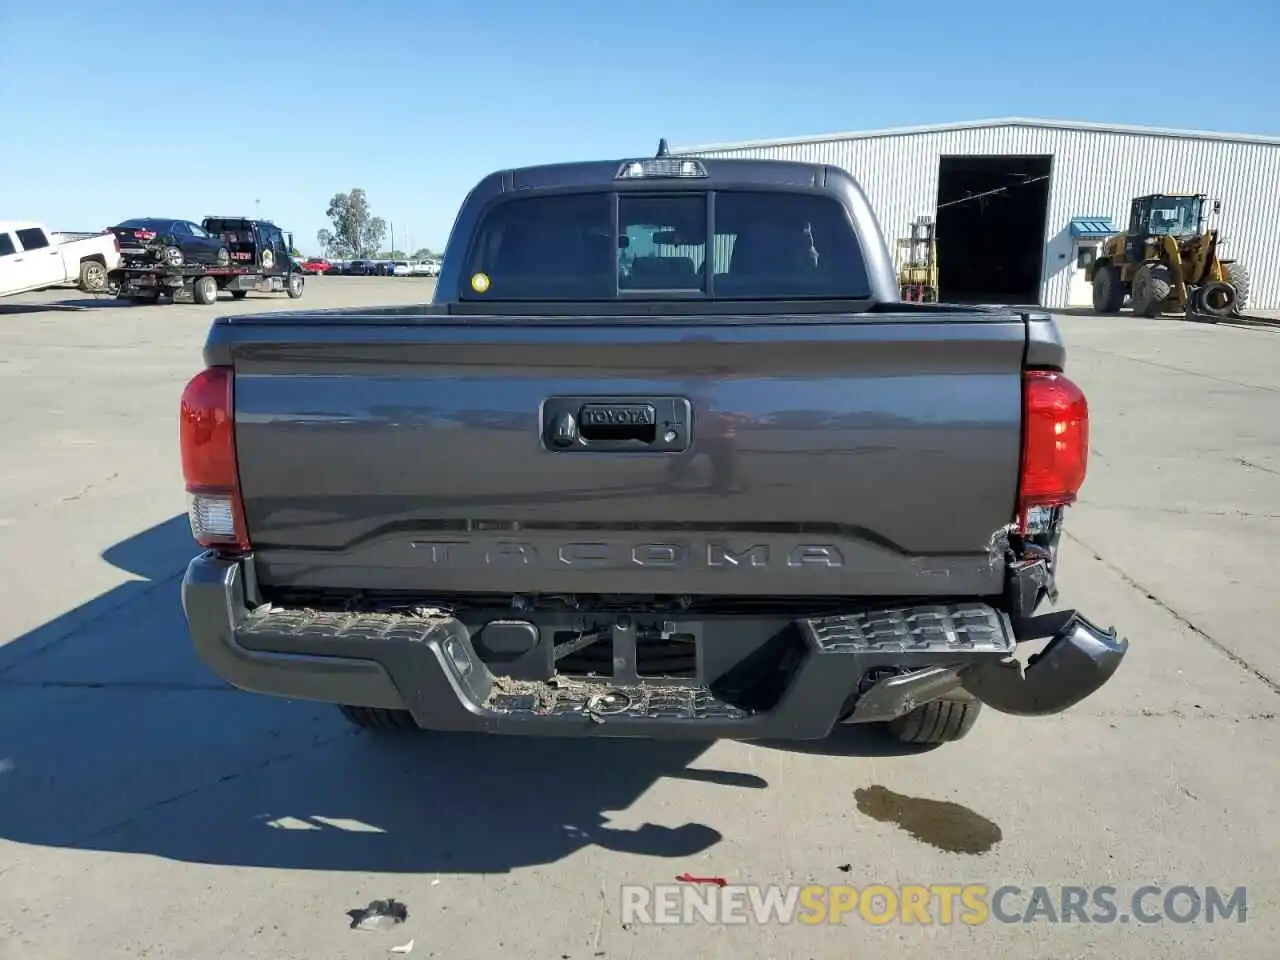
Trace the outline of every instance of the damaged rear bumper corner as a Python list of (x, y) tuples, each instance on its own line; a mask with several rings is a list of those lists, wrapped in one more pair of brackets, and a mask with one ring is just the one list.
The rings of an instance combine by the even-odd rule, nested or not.
[(1116, 673), (1128, 650), (1128, 641), (1118, 635), (1114, 628), (1103, 630), (1073, 609), (1026, 619), (1018, 625), (1017, 632), (1020, 643), (1049, 636), (1049, 643), (1024, 666), (1015, 659), (1001, 659), (973, 665), (959, 674), (960, 685), (976, 699), (999, 712), (1020, 716), (1043, 716), (1061, 713), (1095, 693)]

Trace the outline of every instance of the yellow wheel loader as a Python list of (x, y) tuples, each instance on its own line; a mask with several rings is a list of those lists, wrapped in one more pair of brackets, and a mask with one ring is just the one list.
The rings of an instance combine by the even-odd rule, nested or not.
[[(1133, 199), (1128, 230), (1104, 241), (1094, 262), (1086, 268), (1086, 280), (1092, 283), (1094, 309), (1099, 313), (1118, 314), (1127, 296), (1135, 314), (1148, 317), (1176, 311), (1194, 319), (1212, 322), (1241, 313), (1247, 304), (1250, 284), (1248, 269), (1239, 261), (1221, 259), (1219, 230), (1205, 229), (1209, 202), (1206, 195), (1153, 194)], [(1220, 213), (1221, 201), (1212, 201), (1212, 214)]]

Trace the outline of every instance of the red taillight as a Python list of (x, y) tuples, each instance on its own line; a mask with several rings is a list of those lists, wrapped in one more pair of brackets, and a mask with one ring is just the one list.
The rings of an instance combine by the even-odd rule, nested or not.
[(1019, 493), (1019, 516), (1024, 525), (1027, 512), (1030, 508), (1061, 506), (1074, 502), (1086, 477), (1089, 437), (1089, 417), (1087, 400), (1080, 388), (1062, 374), (1054, 371), (1032, 370), (1024, 375), (1024, 436)]
[(155, 232), (147, 230), (136, 230), (133, 235), (137, 239), (147, 241), (154, 239), (157, 235)]
[(190, 380), (182, 395), (180, 413), (180, 441), (182, 470), (189, 498), (189, 517), (194, 537), (202, 546), (249, 552), (250, 545), (239, 486), (234, 433), (233, 372), (229, 367), (210, 367)]

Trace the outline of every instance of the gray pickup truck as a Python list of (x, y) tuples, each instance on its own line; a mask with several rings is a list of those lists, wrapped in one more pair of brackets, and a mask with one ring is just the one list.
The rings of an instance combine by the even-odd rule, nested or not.
[(874, 723), (906, 743), (942, 743), (965, 735), (983, 705), (1017, 715), (1057, 714), (1098, 690), (1118, 668), (1128, 643), (1071, 609), (1037, 615), (1044, 599), (1056, 600), (1054, 577), (1063, 514), (1086, 477), (1089, 413), (1084, 395), (1063, 373), (1065, 348), (1049, 315), (1012, 309), (900, 303), (887, 245), (861, 188), (845, 171), (820, 164), (669, 156), (512, 169), (486, 176), (464, 200), (450, 237), (432, 305), (224, 316), (212, 324), (200, 372), (181, 398), (182, 461), (199, 555), (188, 567), (181, 596), (197, 654), (225, 681), (248, 691), (337, 704), (354, 724), (381, 730), (466, 730), (508, 734), (818, 740), (843, 724)]

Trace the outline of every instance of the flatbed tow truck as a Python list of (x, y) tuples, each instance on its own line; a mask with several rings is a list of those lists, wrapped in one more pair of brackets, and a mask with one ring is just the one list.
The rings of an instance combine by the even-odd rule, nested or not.
[(112, 273), (111, 281), (119, 284), (117, 298), (140, 302), (158, 302), (163, 296), (178, 301), (189, 299), (198, 304), (207, 305), (216, 302), (219, 291), (228, 291), (236, 300), (245, 298), (249, 292), (270, 293), (284, 292), (292, 299), (301, 298), (306, 280), (301, 272), (290, 270), (282, 274), (268, 274), (252, 266), (219, 266), (187, 265), (177, 267), (151, 265), (147, 266), (126, 266)]
[(210, 234), (220, 238), (230, 250), (230, 263), (204, 264), (188, 261), (175, 265), (156, 260), (126, 259), (109, 278), (109, 283), (117, 286), (117, 297), (141, 303), (156, 302), (164, 296), (176, 301), (189, 300), (204, 305), (215, 304), (219, 292), (225, 290), (238, 300), (247, 296), (249, 292), (270, 293), (284, 292), (292, 299), (300, 298), (304, 292), (305, 276), (289, 254), (293, 247), (293, 237), (271, 222), (232, 216), (205, 217), (200, 226)]

